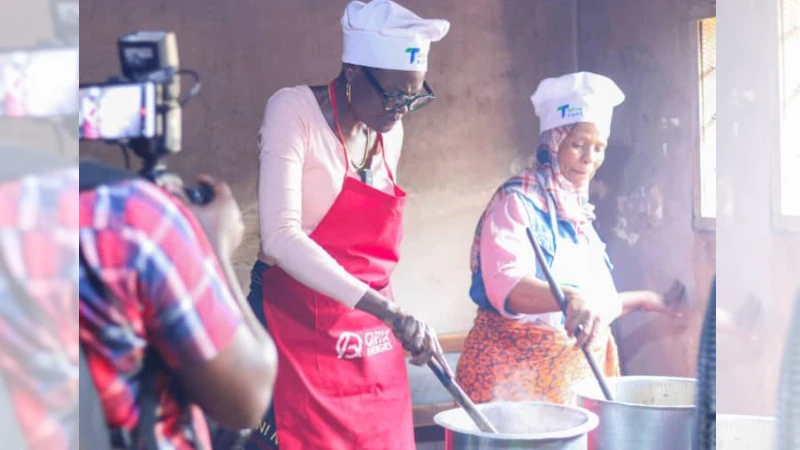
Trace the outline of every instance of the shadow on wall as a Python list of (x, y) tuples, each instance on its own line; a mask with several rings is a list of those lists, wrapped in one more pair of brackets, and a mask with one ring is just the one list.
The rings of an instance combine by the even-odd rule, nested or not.
[(700, 324), (706, 296), (715, 265), (715, 237), (694, 232), (692, 228), (692, 168), (695, 163), (696, 150), (693, 138), (697, 124), (693, 123), (695, 90), (689, 82), (696, 57), (690, 43), (691, 21), (687, 14), (691, 1), (680, 0), (684, 8), (675, 8), (675, 2), (641, 2), (625, 0), (610, 3), (577, 0), (578, 64), (580, 69), (604, 74), (614, 79), (626, 94), (626, 101), (615, 109), (607, 160), (599, 172), (592, 192), (598, 215), (597, 225), (615, 265), (614, 278), (620, 290), (643, 289), (665, 290), (674, 278), (688, 285), (694, 311), (687, 323), (673, 323), (668, 319), (650, 314), (634, 313), (615, 323), (624, 373), (694, 376)]
[[(257, 174), (257, 135), (267, 98), (281, 87), (307, 83), (323, 83), (336, 76), (340, 67), (341, 45), (339, 19), (345, 2), (267, 2), (243, 0), (231, 5), (205, 0), (182, 4), (161, 0), (145, 0), (138, 2), (113, 4), (100, 0), (82, 0), (80, 4), (81, 26), (81, 50), (80, 81), (101, 81), (120, 71), (115, 45), (120, 35), (135, 30), (171, 30), (177, 34), (181, 65), (197, 70), (203, 78), (203, 91), (184, 109), (183, 120), (184, 133), (182, 153), (170, 158), (171, 166), (182, 175), (192, 177), (199, 171), (210, 171), (232, 183), (237, 196), (245, 206), (255, 201)], [(93, 154), (106, 154), (110, 150), (99, 145), (86, 147)]]
[[(499, 74), (509, 83), (512, 94), (510, 105), (513, 119), (512, 130), (521, 146), (516, 149), (516, 157), (512, 171), (518, 174), (533, 163), (539, 140), (539, 122), (530, 98), (541, 81), (546, 78), (558, 76), (578, 70), (576, 31), (576, 0), (570, 0), (554, 5), (544, 4), (537, 8), (525, 7), (519, 2), (503, 2), (501, 7), (503, 12), (503, 27), (506, 42), (511, 59)], [(540, 43), (538, 47), (530, 43)]]

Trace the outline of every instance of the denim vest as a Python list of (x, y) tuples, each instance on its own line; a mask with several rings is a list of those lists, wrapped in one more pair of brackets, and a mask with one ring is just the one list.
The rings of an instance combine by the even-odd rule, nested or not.
[[(574, 226), (568, 222), (558, 219), (554, 200), (551, 194), (546, 195), (548, 206), (548, 212), (541, 211), (522, 190), (522, 181), (513, 179), (504, 184), (500, 189), (518, 196), (522, 201), (528, 217), (528, 224), (534, 237), (542, 250), (544, 258), (559, 285), (577, 288), (590, 288), (608, 298), (609, 310), (622, 309), (612, 302), (618, 302), (617, 294), (611, 274), (613, 267), (602, 243), (596, 233), (591, 240), (597, 244), (588, 244), (584, 241), (579, 241)], [(472, 280), (469, 297), (481, 308), (496, 311), (487, 297), (481, 271), (480, 253), (477, 257), (477, 271), (472, 272)], [(525, 316), (530, 321), (538, 320), (555, 326), (563, 325), (562, 313)], [(536, 277), (541, 280), (546, 280), (541, 268), (537, 264)], [(482, 227), (482, 221), (477, 226)]]

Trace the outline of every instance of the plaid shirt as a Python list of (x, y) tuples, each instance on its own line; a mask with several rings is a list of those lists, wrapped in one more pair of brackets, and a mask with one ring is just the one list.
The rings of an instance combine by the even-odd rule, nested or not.
[[(58, 450), (71, 448), (77, 440), (78, 404), (78, 297), (77, 293), (78, 267), (77, 250), (78, 214), (78, 168), (26, 176), (0, 185), (0, 300), (0, 368), (22, 436), (29, 450)], [(3, 436), (4, 442), (0, 447), (8, 448), (7, 436)]]
[[(132, 429), (140, 418), (135, 399), (140, 389), (144, 352), (147, 347), (154, 347), (172, 371), (212, 360), (230, 341), (242, 321), (241, 313), (231, 295), (209, 242), (196, 219), (179, 201), (173, 201), (162, 189), (143, 181), (127, 181), (80, 194), (80, 245), (87, 262), (117, 298), (119, 305), (99, 296), (84, 273), (80, 278), (80, 338), (110, 426)], [(165, 372), (157, 384), (160, 399), (156, 431), (160, 448), (180, 450), (194, 448), (185, 434), (191, 420), (203, 448), (210, 448), (207, 427), (199, 407), (182, 408), (167, 387), (174, 379)]]

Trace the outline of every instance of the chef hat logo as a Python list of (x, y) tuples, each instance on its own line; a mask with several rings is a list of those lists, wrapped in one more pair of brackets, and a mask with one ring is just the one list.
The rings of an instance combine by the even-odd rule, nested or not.
[(417, 64), (422, 64), (423, 57), (424, 59), (426, 55), (420, 51), (422, 50), (418, 47), (409, 47), (404, 50), (410, 55), (409, 59), (409, 63), (412, 64), (416, 63)]
[(558, 107), (556, 111), (559, 111), (561, 119), (572, 118), (579, 118), (583, 117), (583, 107), (579, 106), (572, 106), (569, 104), (565, 104)]

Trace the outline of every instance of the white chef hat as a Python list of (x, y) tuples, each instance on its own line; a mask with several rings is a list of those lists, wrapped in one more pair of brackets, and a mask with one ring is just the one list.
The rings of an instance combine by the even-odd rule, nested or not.
[(430, 43), (439, 41), (448, 33), (450, 22), (439, 19), (424, 19), (400, 5), (389, 0), (374, 0), (368, 3), (357, 1), (350, 2), (346, 8), (341, 20), (344, 35), (342, 62), (351, 64), (384, 69), (410, 71), (426, 71)]
[(564, 125), (582, 122), (593, 123), (604, 137), (609, 135), (613, 109), (624, 101), (625, 95), (612, 79), (601, 75), (588, 72), (579, 72), (542, 80), (531, 98), (537, 115), (540, 120), (540, 132), (555, 128)]

